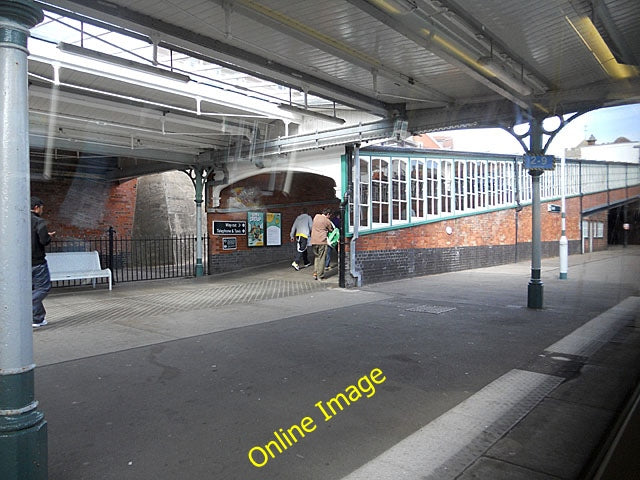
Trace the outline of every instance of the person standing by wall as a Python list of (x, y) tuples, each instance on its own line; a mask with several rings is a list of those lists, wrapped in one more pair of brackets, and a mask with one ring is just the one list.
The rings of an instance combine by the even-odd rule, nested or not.
[(323, 279), (324, 276), (326, 257), (328, 247), (327, 240), (327, 234), (334, 229), (333, 223), (330, 221), (331, 209), (327, 208), (322, 211), (322, 213), (316, 214), (313, 220), (311, 236), (311, 242), (313, 246), (313, 251), (315, 256), (314, 263), (314, 271), (313, 275), (315, 279)]
[(46, 222), (41, 216), (44, 209), (44, 203), (40, 198), (31, 196), (31, 240), (32, 262), (32, 327), (39, 327), (47, 324), (45, 317), (46, 311), (42, 302), (49, 292), (51, 288), (50, 274), (45, 257), (45, 246), (50, 243), (55, 232), (48, 232)]
[(291, 241), (296, 241), (296, 254), (292, 266), (294, 269), (299, 270), (301, 261), (303, 261), (303, 268), (311, 265), (308, 259), (308, 255), (307, 251), (309, 238), (311, 235), (312, 225), (313, 221), (306, 208), (303, 208), (302, 213), (296, 217), (291, 229), (290, 236)]
[[(331, 259), (332, 253), (338, 253), (338, 242), (331, 244), (331, 237), (334, 236), (339, 240), (340, 216), (340, 211), (334, 211), (331, 220), (335, 228), (332, 235), (329, 235), (328, 241), (329, 247), (327, 251), (325, 266), (325, 270), (331, 270)], [(336, 254), (336, 266), (338, 262), (338, 258)]]

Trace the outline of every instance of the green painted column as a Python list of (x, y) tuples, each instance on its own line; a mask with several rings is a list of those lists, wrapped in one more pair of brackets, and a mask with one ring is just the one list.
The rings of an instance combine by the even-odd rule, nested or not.
[(2, 0), (0, 4), (0, 193), (0, 269), (3, 273), (0, 282), (0, 477), (4, 480), (21, 480), (46, 479), (48, 475), (47, 458), (47, 426), (34, 395), (34, 374), (31, 300), (30, 211), (29, 199), (30, 193), (29, 166), (27, 42), (30, 28), (42, 21), (44, 12), (30, 0)]
[[(528, 297), (527, 304), (528, 308), (539, 309), (543, 309), (543, 284), (541, 278), (541, 196), (540, 183), (541, 171), (529, 170), (532, 181), (532, 250), (531, 277), (528, 286)], [(543, 134), (542, 126), (540, 120), (534, 118), (530, 122), (530, 155), (543, 155), (543, 150), (542, 146)]]
[(204, 275), (203, 257), (204, 255), (203, 251), (202, 232), (202, 209), (204, 182), (205, 170), (202, 168), (194, 168), (195, 178), (194, 177), (195, 192), (196, 214), (196, 229), (197, 233), (196, 250), (196, 266), (195, 273), (196, 277), (200, 277)]

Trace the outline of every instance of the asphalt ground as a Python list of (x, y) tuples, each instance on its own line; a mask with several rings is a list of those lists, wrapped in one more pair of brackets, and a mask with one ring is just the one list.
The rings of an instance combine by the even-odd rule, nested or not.
[(310, 271), (275, 266), (198, 279), (118, 284), (112, 292), (99, 287), (57, 291), (45, 299), (50, 325), (35, 331), (36, 393), (49, 428), (49, 479), (145, 479), (332, 480), (368, 478), (584, 479), (593, 469), (640, 377), (640, 247), (570, 256), (568, 280), (558, 280), (558, 259), (543, 260), (544, 309), (526, 309), (529, 262), (407, 279), (347, 290), (338, 288), (336, 275), (323, 282), (312, 280)]

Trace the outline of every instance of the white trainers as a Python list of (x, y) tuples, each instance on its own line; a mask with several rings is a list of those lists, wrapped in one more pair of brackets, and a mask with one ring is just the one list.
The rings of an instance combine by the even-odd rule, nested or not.
[(32, 327), (35, 328), (41, 327), (47, 325), (48, 323), (46, 319), (39, 323), (32, 323)]
[(291, 263), (292, 267), (298, 271), (300, 268), (298, 264), (295, 261)]

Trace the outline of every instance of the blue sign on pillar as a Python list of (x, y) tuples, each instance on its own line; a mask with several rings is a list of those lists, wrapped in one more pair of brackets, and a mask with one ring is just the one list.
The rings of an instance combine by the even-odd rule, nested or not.
[(555, 157), (552, 155), (523, 155), (523, 167), (532, 170), (553, 170), (555, 165)]

